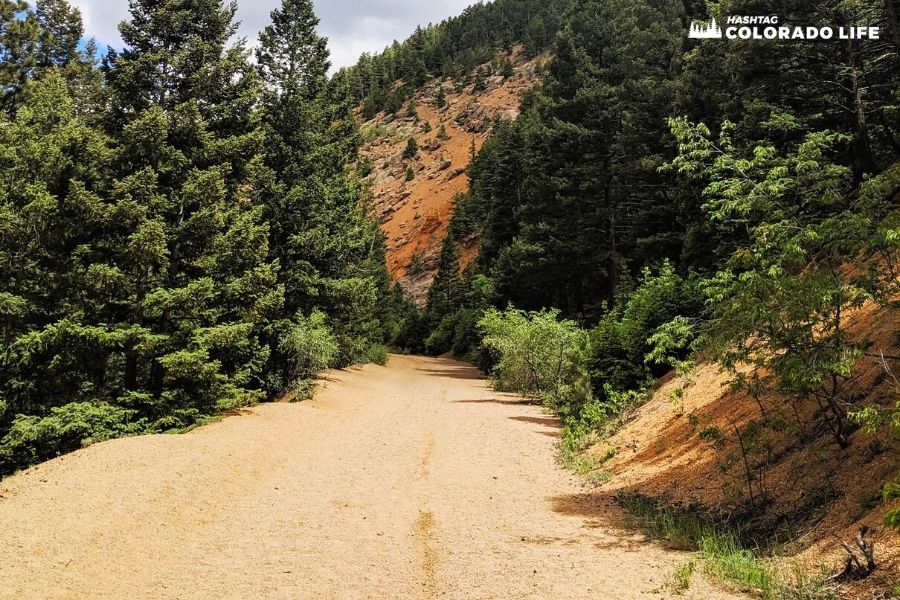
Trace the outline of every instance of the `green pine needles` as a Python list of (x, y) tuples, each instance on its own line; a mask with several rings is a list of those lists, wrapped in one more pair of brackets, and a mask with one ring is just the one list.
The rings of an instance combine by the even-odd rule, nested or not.
[(213, 0), (197, 2), (136, 0), (121, 30), (124, 48), (110, 53), (101, 72), (90, 47), (80, 53), (81, 15), (62, 0), (41, 0), (36, 10), (4, 0), (0, 7), (0, 44), (4, 49), (0, 161), (0, 475), (93, 441), (137, 433), (181, 430), (220, 412), (302, 388), (323, 368), (384, 357), (382, 318), (389, 294), (382, 236), (362, 204), (362, 186), (346, 167), (356, 161), (359, 139), (348, 105), (329, 99), (327, 43), (315, 31), (318, 21), (308, 0), (286, 0), (262, 34), (255, 65), (242, 42), (233, 43), (235, 5)]

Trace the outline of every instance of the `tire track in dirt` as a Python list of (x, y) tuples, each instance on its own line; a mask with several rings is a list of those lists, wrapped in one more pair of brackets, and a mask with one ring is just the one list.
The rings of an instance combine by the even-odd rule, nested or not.
[(437, 576), (438, 563), (437, 536), (433, 513), (429, 511), (420, 511), (414, 526), (414, 535), (422, 577), (422, 582), (424, 597), (429, 599), (439, 597), (439, 590)]
[[(413, 531), (419, 567), (422, 579), (423, 597), (427, 599), (439, 597), (438, 591), (439, 587), (437, 576), (438, 556), (437, 545), (437, 530), (434, 520), (434, 514), (427, 508), (428, 502), (425, 493), (419, 492), (422, 497), (421, 503), (424, 508), (419, 508), (419, 515), (414, 524)], [(419, 464), (418, 480), (427, 490), (427, 483), (430, 473), (430, 465), (435, 449), (435, 440), (433, 432), (429, 429), (425, 436), (424, 446)]]

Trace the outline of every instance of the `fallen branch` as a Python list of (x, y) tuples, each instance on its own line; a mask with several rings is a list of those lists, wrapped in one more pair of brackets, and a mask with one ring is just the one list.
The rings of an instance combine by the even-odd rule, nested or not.
[(840, 545), (845, 549), (848, 555), (842, 568), (836, 568), (827, 579), (829, 582), (852, 581), (867, 578), (876, 568), (876, 563), (874, 557), (874, 544), (866, 540), (869, 529), (865, 524), (859, 530), (854, 540), (856, 548), (841, 540)]

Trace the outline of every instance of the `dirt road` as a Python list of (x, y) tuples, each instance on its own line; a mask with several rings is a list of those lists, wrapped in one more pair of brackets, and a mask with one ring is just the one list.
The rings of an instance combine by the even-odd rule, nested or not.
[[(427, 598), (668, 598), (669, 592), (647, 593), (663, 586), (690, 556), (666, 551), (616, 527), (620, 517), (608, 499), (591, 493), (555, 463), (558, 424), (539, 408), (490, 391), (474, 369), (453, 361), (393, 356), (388, 367), (372, 366), (333, 374), (313, 402), (265, 405), (181, 436), (151, 436), (102, 443), (42, 465), (0, 482), (0, 599), (211, 599)], [(684, 598), (732, 598), (696, 581)]]

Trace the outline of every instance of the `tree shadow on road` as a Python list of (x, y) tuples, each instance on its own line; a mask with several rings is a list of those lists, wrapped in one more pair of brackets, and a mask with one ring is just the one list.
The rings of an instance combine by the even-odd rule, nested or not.
[(548, 497), (551, 509), (555, 512), (562, 515), (585, 518), (585, 527), (618, 530), (626, 534), (633, 533), (633, 524), (629, 520), (614, 492), (595, 490), (596, 491), (574, 493)]
[(521, 398), (521, 397), (511, 395), (508, 397), (498, 397), (475, 399), (454, 400), (455, 403), (470, 404), (489, 404), (535, 406), (541, 404), (535, 401)]
[(433, 369), (418, 368), (417, 371), (434, 376), (456, 379), (475, 380), (485, 380), (484, 375), (475, 367), (454, 366), (454, 367), (437, 368)]
[(540, 425), (556, 429), (560, 429), (562, 425), (561, 421), (556, 417), (548, 416), (541, 417), (523, 416), (511, 416), (510, 419), (516, 421)]
[(597, 549), (615, 549), (625, 551), (639, 551), (646, 546), (648, 540), (644, 534), (634, 529), (629, 522), (613, 493), (601, 491), (559, 495), (547, 498), (552, 510), (560, 515), (583, 518), (582, 528), (589, 531), (579, 540), (590, 541)]

